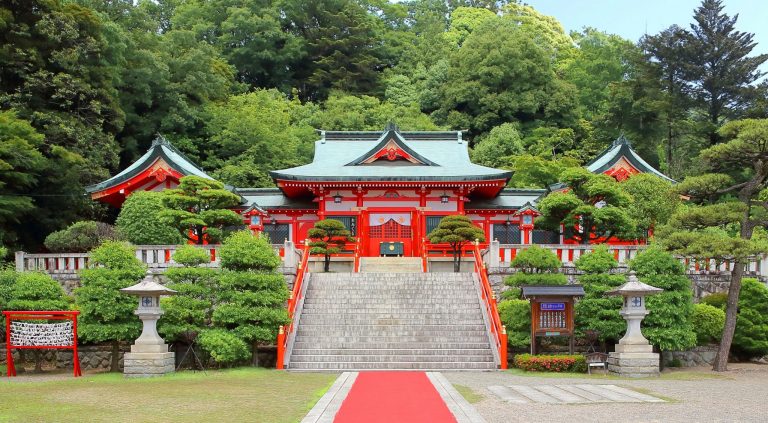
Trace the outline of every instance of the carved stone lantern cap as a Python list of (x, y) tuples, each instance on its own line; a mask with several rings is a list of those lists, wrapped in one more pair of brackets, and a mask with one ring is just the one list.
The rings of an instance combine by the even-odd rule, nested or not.
[(663, 289), (657, 288), (639, 281), (634, 272), (630, 272), (629, 275), (628, 282), (613, 290), (606, 292), (606, 295), (611, 296), (644, 296), (657, 294), (663, 291)]
[(125, 288), (119, 290), (123, 293), (140, 296), (152, 296), (173, 295), (177, 293), (177, 291), (168, 288), (163, 285), (156, 282), (153, 276), (148, 275), (140, 282), (132, 286)]

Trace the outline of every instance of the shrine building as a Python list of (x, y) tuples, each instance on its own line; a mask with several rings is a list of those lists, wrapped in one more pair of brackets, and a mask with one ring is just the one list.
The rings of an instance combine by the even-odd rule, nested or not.
[[(560, 244), (569, 242), (560, 234), (535, 228), (536, 202), (547, 190), (506, 188), (513, 172), (477, 165), (470, 161), (468, 143), (459, 131), (401, 131), (391, 124), (383, 131), (320, 131), (320, 139), (316, 141), (313, 161), (306, 165), (269, 172), (277, 188), (253, 188), (227, 187), (243, 199), (238, 210), (251, 230), (265, 233), (274, 245), (289, 240), (302, 243), (315, 222), (322, 219), (340, 220), (359, 242), (348, 247), (363, 256), (375, 256), (391, 254), (382, 245), (397, 245), (392, 254), (418, 257), (438, 247), (430, 245), (426, 237), (445, 215), (465, 214), (484, 231), (487, 240), (495, 239), (504, 244)], [(159, 191), (177, 186), (181, 177), (191, 175), (213, 179), (162, 137), (158, 137), (147, 152), (133, 164), (112, 178), (86, 188), (93, 199), (119, 207), (128, 195), (139, 190)], [(673, 181), (645, 162), (623, 136), (586, 166), (591, 172), (608, 174), (621, 181), (636, 173), (651, 173), (667, 180)]]

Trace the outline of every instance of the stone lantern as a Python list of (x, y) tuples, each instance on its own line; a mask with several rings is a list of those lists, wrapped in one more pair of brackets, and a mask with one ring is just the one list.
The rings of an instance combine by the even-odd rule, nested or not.
[(169, 289), (154, 281), (153, 276), (148, 275), (140, 282), (130, 287), (119, 290), (127, 294), (138, 296), (139, 300), (138, 308), (135, 312), (143, 322), (143, 331), (131, 347), (131, 352), (124, 355), (124, 376), (129, 377), (147, 377), (160, 376), (175, 371), (175, 352), (168, 352), (168, 346), (157, 332), (157, 321), (163, 313), (160, 307), (160, 295), (174, 295), (176, 291)]
[(656, 294), (664, 290), (646, 284), (639, 281), (634, 272), (631, 272), (627, 283), (614, 290), (608, 292), (607, 295), (621, 295), (623, 299), (623, 306), (620, 313), (627, 322), (627, 332), (615, 347), (615, 352), (609, 354), (608, 361), (608, 368), (610, 373), (622, 376), (637, 377), (659, 376), (659, 354), (653, 353), (653, 348), (642, 334), (641, 329), (641, 323), (643, 319), (649, 312), (646, 308), (646, 296)]

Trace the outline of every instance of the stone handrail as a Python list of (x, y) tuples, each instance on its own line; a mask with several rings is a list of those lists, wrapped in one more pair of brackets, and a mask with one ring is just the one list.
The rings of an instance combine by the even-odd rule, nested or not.
[[(495, 241), (488, 244), (491, 252), (491, 258), (486, 261), (490, 267), (506, 267), (519, 251), (529, 248), (530, 244), (500, 244)], [(679, 257), (685, 265), (688, 273), (716, 274), (723, 272), (729, 272), (733, 270), (733, 263), (711, 259), (698, 260), (691, 258)], [(566, 266), (571, 265), (582, 255), (592, 251), (595, 245), (572, 244), (536, 244), (555, 253)], [(644, 245), (608, 245), (608, 249), (621, 266), (626, 266), (630, 260), (636, 257), (638, 253), (648, 247)], [(768, 276), (768, 254), (764, 254), (749, 261), (745, 269), (748, 275)], [(493, 266), (496, 262), (499, 266)]]
[[(62, 274), (69, 273), (74, 274), (88, 266), (90, 253), (52, 253), (32, 254), (17, 250), (15, 254), (15, 266), (17, 271), (43, 271), (50, 274)], [(135, 250), (136, 258), (153, 270), (160, 270), (178, 265), (171, 258), (179, 247), (178, 245), (136, 245)], [(287, 249), (295, 252), (290, 255), (295, 264), (299, 260), (294, 256), (298, 253), (289, 240), (286, 244), (272, 244), (277, 255), (284, 256)], [(210, 252), (210, 267), (219, 267), (218, 249), (220, 244), (198, 246)], [(290, 259), (284, 259), (287, 265)]]

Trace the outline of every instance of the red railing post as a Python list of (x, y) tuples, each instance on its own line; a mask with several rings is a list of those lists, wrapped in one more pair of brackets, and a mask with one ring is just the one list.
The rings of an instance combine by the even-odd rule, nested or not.
[(301, 298), (302, 286), (308, 263), (310, 249), (308, 240), (305, 240), (304, 246), (302, 250), (302, 256), (297, 268), (296, 278), (294, 282), (292, 291), (290, 292), (287, 304), (287, 310), (289, 318), (291, 321), (286, 330), (285, 326), (280, 326), (277, 338), (277, 358), (276, 369), (284, 369), (284, 364), (283, 364), (288, 337), (293, 331), (295, 326), (293, 321), (296, 306)]
[(482, 260), (482, 255), (479, 249), (479, 241), (475, 240), (473, 247), (473, 251), (475, 260), (474, 267), (480, 281), (481, 287), (481, 297), (490, 320), (490, 326), (491, 334), (494, 339), (498, 353), (500, 364), (499, 362), (500, 369), (507, 369), (507, 337), (506, 330), (499, 317), (495, 294), (490, 284), (485, 266)]

